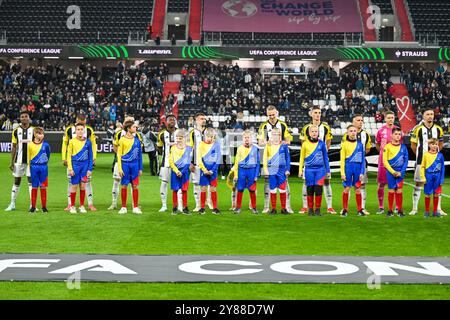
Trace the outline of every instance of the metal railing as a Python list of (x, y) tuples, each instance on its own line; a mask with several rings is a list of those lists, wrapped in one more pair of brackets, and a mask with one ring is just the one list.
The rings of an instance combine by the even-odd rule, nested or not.
[[(6, 45), (7, 43), (6, 30), (0, 30), (0, 44), (2, 45)], [(1, 0), (0, 0), (0, 4), (1, 4)]]
[(436, 33), (432, 34), (426, 33), (418, 33), (416, 39), (421, 45), (426, 46), (439, 46), (439, 40)]

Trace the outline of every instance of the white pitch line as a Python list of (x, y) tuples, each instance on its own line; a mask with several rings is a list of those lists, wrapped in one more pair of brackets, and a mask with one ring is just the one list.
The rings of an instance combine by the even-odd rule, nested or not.
[[(409, 182), (404, 182), (404, 184), (406, 184), (412, 187), (415, 187), (415, 184), (407, 183)], [(441, 196), (448, 198), (450, 198), (450, 196), (445, 194), (441, 193)]]

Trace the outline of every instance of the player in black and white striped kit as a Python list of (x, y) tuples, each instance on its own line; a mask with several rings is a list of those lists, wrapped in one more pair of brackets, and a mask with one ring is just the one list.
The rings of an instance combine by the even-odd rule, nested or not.
[(15, 210), (15, 203), (20, 188), (21, 178), (26, 175), (27, 176), (30, 198), (31, 196), (31, 179), (28, 164), (29, 159), (27, 157), (28, 143), (32, 141), (34, 128), (30, 124), (30, 117), (28, 111), (22, 111), (20, 114), (20, 124), (12, 133), (12, 144), (10, 169), (14, 177), (14, 183), (11, 192), (11, 201), (9, 205), (4, 211), (11, 211)]
[[(158, 152), (162, 157), (159, 172), (160, 172), (159, 177), (161, 181), (160, 194), (162, 206), (159, 212), (163, 212), (167, 211), (167, 188), (170, 180), (171, 174), (171, 169), (169, 163), (170, 148), (176, 144), (175, 135), (177, 128), (177, 119), (173, 114), (166, 116), (166, 128), (159, 131), (157, 139), (157, 146)], [(178, 194), (178, 199), (179, 209), (183, 210), (182, 205), (182, 199), (181, 188)]]

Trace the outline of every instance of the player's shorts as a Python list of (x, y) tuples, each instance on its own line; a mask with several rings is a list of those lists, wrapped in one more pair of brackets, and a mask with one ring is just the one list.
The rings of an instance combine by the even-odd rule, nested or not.
[(122, 168), (124, 175), (121, 180), (121, 184), (122, 186), (127, 185), (131, 183), (134, 185), (138, 185), (139, 183), (139, 164), (136, 162), (122, 162)]
[(426, 180), (426, 182), (424, 186), (424, 191), (425, 195), (440, 194), (441, 194), (441, 190), (442, 188), (440, 184), (441, 173), (427, 173), (425, 174)]
[(32, 187), (34, 188), (43, 187), (47, 187), (48, 185), (48, 166), (46, 165), (30, 165), (30, 170)]
[(424, 182), (421, 177), (421, 166), (420, 164), (416, 164), (415, 166), (414, 179), (415, 182), (422, 182), (422, 183)]
[[(71, 177), (68, 167), (67, 170), (67, 177), (69, 181), (69, 183), (73, 184), (72, 183), (72, 175)], [(92, 173), (91, 176), (87, 177), (88, 176), (84, 177), (83, 183), (84, 182), (90, 182), (92, 178)], [(119, 174), (119, 178), (120, 180), (120, 176)]]
[(380, 166), (378, 167), (377, 182), (380, 184), (387, 184), (388, 182), (387, 174), (387, 170), (384, 166)]
[(119, 173), (118, 164), (116, 161), (113, 168), (113, 179), (120, 180), (118, 179), (122, 179), (121, 178)]
[(199, 184), (200, 182), (200, 171), (201, 171), (200, 167), (196, 165), (194, 169), (194, 172), (191, 173), (191, 180), (193, 184)]
[(243, 191), (241, 190), (247, 189), (251, 191), (255, 191), (256, 189), (256, 183), (255, 178), (257, 178), (256, 172), (255, 168), (239, 168), (238, 171), (238, 177), (236, 187), (238, 191)]
[(181, 177), (178, 177), (175, 172), (172, 171), (171, 174), (171, 190), (176, 191), (180, 190), (186, 191), (188, 190), (189, 182), (189, 172), (188, 170), (185, 172), (183, 172)]
[(159, 175), (159, 179), (164, 182), (168, 183), (170, 181), (171, 177), (171, 171), (172, 171), (170, 167), (161, 167), (160, 170)]
[[(403, 186), (404, 178), (400, 176), (399, 178), (395, 178), (390, 172), (386, 170), (387, 171), (386, 176), (387, 174), (388, 189), (393, 189), (402, 188)], [(399, 170), (395, 170), (395, 168), (392, 168), (396, 171), (399, 171), (400, 169)]]
[(277, 174), (271, 175), (269, 175), (269, 186), (271, 190), (278, 188), (286, 182), (287, 180), (286, 173), (285, 175), (286, 169), (284, 168), (279, 168), (279, 172), (278, 170)]
[(310, 168), (306, 168), (305, 170), (305, 174), (306, 186), (321, 185), (323, 186), (326, 175), (326, 171), (324, 167), (315, 169)]
[(363, 164), (359, 163), (349, 163), (345, 165), (345, 174), (346, 180), (342, 182), (343, 186), (346, 187), (355, 187), (359, 188), (361, 186), (362, 182), (360, 179)]
[(86, 161), (84, 162), (72, 162), (73, 171), (75, 172), (74, 176), (71, 176), (70, 183), (73, 185), (77, 185), (81, 183), (81, 182), (86, 183), (88, 180), (87, 176), (88, 166), (88, 162)]
[(199, 185), (202, 186), (208, 186), (210, 185), (214, 187), (217, 187), (217, 184), (218, 170), (215, 171), (214, 170), (212, 175), (206, 175), (201, 169), (200, 172), (200, 181)]
[(28, 177), (30, 177), (30, 171), (27, 164), (14, 164), (13, 175), (16, 178), (22, 177), (26, 175)]

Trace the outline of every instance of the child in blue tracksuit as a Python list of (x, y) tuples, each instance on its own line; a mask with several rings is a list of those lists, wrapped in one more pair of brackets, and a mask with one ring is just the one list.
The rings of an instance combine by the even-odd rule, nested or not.
[(438, 209), (439, 199), (441, 194), (445, 176), (445, 164), (443, 155), (439, 151), (438, 139), (433, 138), (428, 141), (429, 151), (424, 154), (421, 166), (421, 179), (426, 182), (424, 187), (425, 199), (425, 216), (427, 219), (430, 215), (430, 200), (432, 194), (433, 196), (433, 217), (441, 217), (440, 213)]
[(50, 146), (44, 139), (44, 129), (36, 126), (33, 133), (34, 136), (32, 141), (28, 145), (28, 154), (30, 174), (32, 182), (31, 202), (31, 206), (29, 210), (30, 214), (36, 212), (37, 193), (39, 187), (40, 189), (42, 210), (43, 214), (48, 212), (46, 207), (47, 197), (46, 187), (48, 186), (48, 162), (50, 158)]
[(77, 213), (75, 206), (76, 191), (80, 184), (80, 203), (79, 212), (83, 214), (87, 212), (84, 206), (85, 196), (85, 185), (89, 176), (91, 175), (93, 168), (93, 151), (91, 141), (84, 137), (85, 125), (79, 123), (75, 125), (76, 129), (76, 136), (69, 141), (67, 161), (70, 177), (71, 175), (71, 204), (70, 213), (74, 214)]
[(269, 177), (270, 196), (272, 208), (270, 214), (276, 214), (277, 191), (279, 189), (281, 206), (282, 210), (281, 211), (282, 214), (289, 214), (286, 208), (286, 189), (288, 176), (290, 175), (290, 155), (288, 145), (281, 143), (281, 130), (275, 127), (271, 132), (270, 143), (265, 146), (263, 158), (263, 166), (265, 175)]

